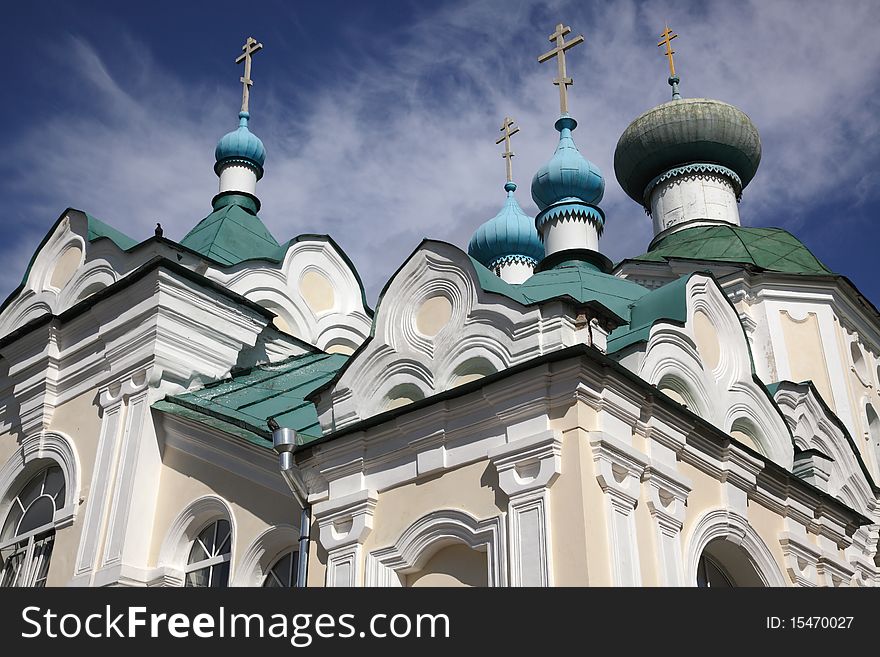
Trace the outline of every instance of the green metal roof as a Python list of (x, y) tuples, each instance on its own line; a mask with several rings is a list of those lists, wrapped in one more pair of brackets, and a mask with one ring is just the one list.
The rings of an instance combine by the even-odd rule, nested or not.
[(127, 250), (138, 244), (137, 240), (132, 239), (118, 230), (92, 216), (85, 212), (88, 222), (88, 231), (87, 238), (89, 242), (93, 242), (99, 239), (104, 238), (110, 239), (117, 246), (122, 250)]
[(274, 417), (281, 426), (295, 429), (305, 444), (317, 439), (322, 434), (314, 405), (304, 399), (308, 394), (332, 378), (349, 356), (319, 352), (295, 356), (278, 363), (261, 365), (233, 374), (231, 378), (211, 383), (199, 390), (165, 398), (152, 405), (154, 409), (190, 419), (239, 437), (261, 446), (271, 446), (271, 435), (266, 424), (267, 418)]
[(609, 335), (607, 343), (607, 353), (611, 354), (637, 342), (646, 341), (649, 337), (652, 326), (659, 320), (668, 320), (683, 323), (687, 320), (687, 301), (686, 288), (691, 276), (684, 276), (650, 292), (634, 303), (630, 310), (630, 323), (617, 328)]
[(265, 259), (278, 262), (283, 258), (285, 252), (256, 214), (256, 206), (250, 198), (237, 195), (231, 195), (215, 200), (215, 210), (195, 226), (181, 241), (181, 245), (225, 265), (234, 265), (249, 259)]
[(647, 289), (631, 281), (604, 273), (588, 262), (577, 260), (565, 261), (550, 269), (535, 274), (521, 284), (515, 285), (508, 284), (475, 260), (471, 258), (482, 288), (486, 291), (504, 295), (526, 306), (548, 301), (555, 298), (569, 297), (580, 303), (598, 302), (628, 323), (630, 316), (630, 308), (634, 302), (649, 293)]
[(684, 229), (664, 237), (651, 246), (649, 252), (634, 259), (638, 261), (663, 261), (671, 259), (685, 259), (739, 263), (765, 270), (787, 273), (828, 275), (832, 274), (809, 250), (805, 245), (789, 232), (778, 228), (758, 228), (729, 225), (701, 226)]

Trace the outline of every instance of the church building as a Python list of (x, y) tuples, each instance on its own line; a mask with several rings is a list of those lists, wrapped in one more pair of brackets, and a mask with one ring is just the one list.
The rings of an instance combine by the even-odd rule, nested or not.
[(621, 135), (614, 154), (614, 175), (634, 206), (652, 217), (654, 237), (641, 253), (615, 264), (602, 253), (603, 212), (605, 177), (575, 144), (578, 122), (568, 106), (570, 49), (584, 41), (559, 23), (538, 62), (555, 64), (561, 114), (546, 134), (548, 161), (533, 174), (529, 191), (540, 212), (532, 218), (518, 204), (510, 141), (519, 129), (509, 116), (500, 127), (508, 173), (498, 214), (476, 229), (467, 247), (425, 238), (398, 267), (371, 309), (355, 265), (330, 236), (314, 233), (279, 242), (261, 221), (258, 187), (268, 157), (263, 143), (250, 128), (251, 61), (263, 45), (248, 37), (236, 62), (245, 65), (239, 126), (221, 138), (214, 153), (219, 186), (208, 213), (178, 243), (157, 232), (140, 243), (84, 211), (68, 208), (50, 227), (17, 287), (0, 307), (0, 576), (3, 586), (873, 586), (880, 583), (877, 555), (880, 499), (880, 314), (848, 279), (827, 269), (791, 232), (741, 225), (739, 201), (759, 169), (762, 148), (758, 129), (744, 112), (725, 101), (682, 96), (670, 44), (676, 36), (667, 26), (660, 39), (668, 58), (672, 98), (635, 118)]

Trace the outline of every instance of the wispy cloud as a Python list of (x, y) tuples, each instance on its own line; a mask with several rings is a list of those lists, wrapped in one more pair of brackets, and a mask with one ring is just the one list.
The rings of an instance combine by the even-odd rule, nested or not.
[[(746, 224), (797, 226), (816, 199), (862, 204), (877, 197), (867, 164), (878, 157), (880, 56), (873, 2), (848, 2), (845, 12), (828, 2), (679, 2), (658, 6), (635, 3), (462, 3), (428, 7), (406, 35), (388, 35), (380, 48), (354, 25), (341, 22), (346, 50), (333, 59), (343, 74), (311, 80), (260, 78), (253, 100), (253, 127), (268, 146), (266, 173), (257, 190), (263, 202), (262, 218), (280, 240), (305, 232), (330, 232), (348, 252), (364, 277), (373, 300), (389, 275), (424, 235), (465, 245), (473, 230), (497, 211), (503, 200), (503, 163), (493, 141), (503, 115), (515, 116), (522, 129), (514, 143), (518, 198), (527, 212), (537, 212), (528, 195), (529, 178), (555, 148), (556, 91), (551, 83), (555, 68), (535, 62), (556, 22), (562, 19), (588, 39), (568, 57), (575, 80), (570, 106), (581, 124), (574, 136), (582, 152), (605, 172), (607, 228), (601, 247), (613, 259), (642, 252), (650, 239), (650, 221), (618, 188), (611, 168), (616, 140), (631, 119), (670, 95), (655, 38), (667, 19), (679, 34), (677, 54), (684, 95), (717, 97), (742, 107), (760, 127), (765, 159), (740, 208)], [(182, 82), (175, 72), (159, 68), (150, 53), (157, 45), (139, 42), (133, 25), (109, 67), (101, 54), (73, 36), (62, 48), (64, 56), (54, 59), (61, 94), (77, 102), (26, 130), (12, 147), (18, 173), (3, 184), (19, 210), (17, 237), (0, 248), (8, 264), (0, 276), (0, 287), (13, 288), (39, 239), (59, 212), (68, 205), (83, 208), (139, 239), (149, 235), (154, 221), (161, 221), (170, 237), (179, 238), (205, 214), (216, 188), (212, 157), (215, 141), (235, 124), (235, 90)]]

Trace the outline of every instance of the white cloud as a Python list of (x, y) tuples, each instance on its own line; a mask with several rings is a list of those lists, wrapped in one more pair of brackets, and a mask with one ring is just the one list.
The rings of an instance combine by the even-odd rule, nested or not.
[[(877, 94), (880, 51), (872, 2), (850, 2), (845, 12), (831, 3), (795, 1), (720, 3), (671, 2), (662, 8), (634, 3), (464, 3), (434, 8), (406, 33), (419, 38), (384, 43), (381, 60), (355, 44), (328, 81), (298, 79), (295, 66), (284, 79), (259, 78), (252, 101), (253, 129), (267, 144), (266, 175), (257, 188), (264, 205), (261, 217), (280, 241), (305, 232), (330, 232), (349, 253), (365, 280), (372, 301), (387, 278), (425, 235), (464, 245), (477, 225), (495, 214), (503, 200), (504, 165), (493, 139), (504, 114), (514, 116), (523, 131), (514, 140), (517, 197), (527, 212), (537, 212), (527, 193), (531, 175), (555, 148), (556, 89), (550, 84), (556, 67), (537, 64), (536, 55), (550, 47), (546, 37), (560, 19), (588, 40), (569, 53), (570, 70), (575, 78), (570, 107), (581, 123), (574, 136), (582, 152), (601, 167), (606, 177), (607, 231), (600, 246), (613, 259), (642, 252), (650, 239), (650, 223), (641, 209), (624, 196), (613, 177), (612, 156), (618, 136), (635, 116), (670, 96), (656, 39), (666, 19), (680, 35), (676, 42), (684, 96), (710, 96), (737, 104), (755, 120), (764, 140), (764, 161), (742, 204), (744, 223), (796, 226), (816, 199), (847, 198), (847, 189), (858, 188), (851, 201), (863, 203), (876, 193), (865, 179), (867, 163), (878, 156)], [(64, 45), (65, 59), (54, 60), (60, 75), (84, 91), (77, 97), (85, 110), (59, 113), (29, 128), (13, 148), (21, 167), (6, 191), (20, 199), (19, 241), (3, 250), (8, 263), (0, 284), (10, 290), (17, 282), (34, 247), (64, 206), (83, 208), (136, 238), (150, 236), (154, 222), (161, 221), (169, 237), (180, 239), (207, 211), (216, 187), (212, 158), (215, 141), (235, 124), (235, 72), (229, 70), (229, 89), (183, 83), (172, 71), (159, 70), (133, 28), (118, 54), (129, 74), (113, 76), (97, 52), (76, 38)], [(348, 44), (372, 37), (343, 22)]]

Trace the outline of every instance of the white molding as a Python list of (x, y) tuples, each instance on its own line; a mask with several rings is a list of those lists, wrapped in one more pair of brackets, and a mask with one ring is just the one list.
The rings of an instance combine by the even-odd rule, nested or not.
[(751, 526), (746, 518), (738, 513), (726, 508), (706, 510), (699, 518), (690, 531), (686, 551), (686, 585), (696, 586), (699, 559), (707, 545), (713, 540), (724, 539), (743, 548), (750, 558), (759, 576), (768, 587), (782, 587), (787, 584), (781, 569), (765, 542)]
[(807, 541), (805, 532), (799, 536), (791, 532), (782, 532), (780, 536), (780, 543), (785, 558), (786, 572), (794, 585), (805, 587), (814, 587), (818, 585), (817, 564), (821, 554), (818, 548)]
[(122, 395), (112, 399), (105, 390), (99, 396), (103, 414), (90, 487), (86, 502), (84, 520), (74, 568), (74, 578), (88, 575), (96, 565), (105, 511), (112, 488), (112, 472), (116, 453), (119, 447), (119, 432), (123, 422), (125, 412)]
[(659, 575), (659, 584), (665, 586), (680, 586), (684, 584), (682, 571), (681, 532), (686, 513), (686, 507), (688, 496), (692, 488), (692, 483), (684, 476), (653, 461), (645, 468), (643, 476), (647, 498), (647, 506), (655, 524), (656, 556), (660, 564)]
[(488, 456), (498, 472), (500, 488), (508, 495), (508, 533), (510, 549), (509, 561), (510, 569), (509, 581), (511, 586), (552, 586), (554, 582), (552, 558), (552, 534), (549, 489), (562, 472), (562, 441), (553, 431), (546, 431), (491, 449)]
[(605, 510), (612, 581), (615, 586), (639, 586), (641, 582), (639, 552), (634, 513), (641, 491), (641, 478), (649, 461), (647, 456), (606, 432), (589, 432), (597, 481), (605, 496)]
[(269, 569), (277, 558), (289, 550), (298, 551), (299, 531), (291, 525), (282, 524), (270, 527), (259, 534), (248, 547), (238, 562), (236, 579), (231, 582), (231, 586), (242, 587), (261, 587)]
[(328, 558), (325, 585), (330, 586), (359, 586), (362, 578), (362, 545), (373, 529), (373, 517), (378, 500), (377, 492), (369, 490), (363, 490), (356, 493), (318, 503), (313, 506), (313, 515), (318, 528), (318, 539), (328, 554)]
[(365, 586), (401, 586), (401, 575), (418, 572), (437, 551), (450, 545), (463, 543), (472, 549), (487, 552), (487, 580), (489, 586), (507, 586), (506, 554), (504, 520), (502, 515), (479, 521), (467, 512), (456, 509), (444, 509), (431, 512), (417, 520), (400, 535), (393, 545), (371, 551), (366, 560)]
[(216, 495), (205, 495), (190, 502), (170, 525), (160, 550), (158, 567), (181, 573), (185, 572), (187, 561), (193, 542), (200, 531), (213, 520), (225, 519), (230, 523), (232, 557), (230, 564), (229, 582), (234, 581), (236, 575), (235, 558), (234, 554), (237, 537), (237, 522), (231, 506), (226, 500)]
[[(604, 342), (604, 333), (596, 326), (591, 311), (583, 311), (580, 316), (569, 303), (554, 300), (538, 306), (524, 306), (506, 297), (483, 290), (473, 271), (473, 263), (464, 252), (450, 245), (436, 242), (425, 242), (409, 259), (390, 282), (377, 310), (372, 338), (355, 357), (332, 389), (322, 391), (317, 404), (322, 428), (325, 432), (334, 431), (387, 410), (386, 394), (400, 385), (414, 386), (424, 398), (458, 385), (458, 369), (470, 360), (479, 359), (489, 364), (494, 371), (500, 371), (543, 354), (576, 344), (598, 344)], [(446, 298), (451, 306), (450, 318), (435, 336), (424, 336), (417, 331), (415, 318), (423, 302), (438, 295)]]
[(46, 460), (54, 461), (61, 469), (65, 482), (65, 502), (62, 508), (56, 510), (53, 520), (56, 530), (73, 525), (80, 502), (80, 462), (74, 443), (67, 435), (56, 431), (43, 431), (24, 436), (20, 442), (19, 449), (9, 457), (0, 470), (0, 518), (5, 519), (11, 503), (18, 494), (20, 489), (26, 482), (23, 478), (32, 476), (40, 470), (36, 462)]

